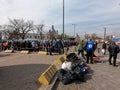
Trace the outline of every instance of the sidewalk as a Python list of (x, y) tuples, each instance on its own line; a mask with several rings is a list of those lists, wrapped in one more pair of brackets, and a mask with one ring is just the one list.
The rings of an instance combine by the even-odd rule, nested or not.
[[(108, 53), (107, 55), (98, 54), (97, 51), (95, 54), (100, 57), (103, 61), (103, 63), (100, 63), (88, 64), (91, 68), (91, 73), (86, 76), (87, 80), (85, 83), (76, 81), (72, 83), (67, 85), (63, 85), (60, 81), (57, 81), (53, 89), (54, 90), (119, 90), (120, 86), (119, 84), (120, 82), (120, 64), (118, 67), (114, 67), (111, 65), (109, 65), (108, 60), (108, 55), (109, 57)], [(120, 61), (118, 58), (117, 63), (120, 63)]]

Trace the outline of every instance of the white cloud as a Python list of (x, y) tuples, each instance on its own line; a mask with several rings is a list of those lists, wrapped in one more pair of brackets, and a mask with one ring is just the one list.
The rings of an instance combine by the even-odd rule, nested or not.
[[(72, 24), (77, 24), (76, 28), (78, 33), (81, 32), (88, 31), (99, 30), (106, 26), (107, 27), (118, 27), (119, 29), (120, 21), (119, 23), (120, 17), (120, 1), (118, 0), (65, 0), (65, 32), (69, 34), (73, 34), (73, 28)], [(33, 20), (36, 24), (43, 22), (45, 23), (45, 24), (48, 28), (52, 25), (55, 25), (56, 28), (62, 32), (62, 7), (63, 3), (61, 2), (64, 0), (0, 0), (0, 13), (1, 11), (0, 18), (0, 24), (6, 24), (4, 23), (8, 22), (8, 17), (13, 19), (14, 18), (21, 18)], [(116, 30), (118, 30), (117, 28)]]
[[(6, 20), (4, 21), (6, 21), (8, 17), (13, 18), (21, 18), (32, 19), (36, 21), (37, 23), (41, 22), (41, 20), (47, 19), (51, 19), (52, 15), (51, 11), (59, 5), (59, 3), (62, 3), (58, 0), (59, 1), (52, 0), (48, 1), (50, 0), (2, 0), (1, 2), (0, 0), (1, 5), (0, 3), (1, 10), (0, 8), (0, 12), (2, 12), (2, 15), (1, 13), (0, 18), (4, 18), (5, 16)], [(10, 2), (8, 1), (12, 1), (12, 3)], [(47, 21), (45, 22), (49, 22), (51, 21)], [(47, 18), (48, 17), (50, 18)]]

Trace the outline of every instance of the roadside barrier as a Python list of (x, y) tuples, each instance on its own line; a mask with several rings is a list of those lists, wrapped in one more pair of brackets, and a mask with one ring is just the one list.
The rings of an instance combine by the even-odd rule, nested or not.
[(62, 55), (65, 60), (66, 60), (67, 55), (65, 54)]
[(5, 53), (13, 53), (15, 51), (13, 50), (5, 50)]
[(23, 50), (19, 53), (26, 54), (30, 53), (29, 52), (28, 50)]
[(57, 64), (61, 65), (66, 59), (66, 55), (64, 54), (58, 58), (56, 62)]
[(48, 55), (48, 52), (43, 51), (39, 51), (38, 54), (43, 55)]
[(55, 65), (51, 65), (50, 67), (49, 65), (49, 68), (45, 70), (45, 73), (44, 71), (38, 79), (37, 82), (42, 84), (45, 85), (49, 85), (54, 77), (57, 71), (57, 69)]

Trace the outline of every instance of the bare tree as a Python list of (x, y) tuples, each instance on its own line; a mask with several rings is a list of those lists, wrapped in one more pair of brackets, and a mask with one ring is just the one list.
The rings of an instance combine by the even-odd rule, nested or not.
[(25, 22), (23, 19), (21, 23), (20, 34), (21, 38), (24, 40), (27, 33), (33, 30), (33, 25), (34, 27), (33, 21), (29, 21)]
[(8, 30), (8, 25), (2, 25), (1, 24), (0, 29), (2, 31), (1, 35), (2, 34), (1, 38), (3, 35), (3, 39), (9, 39), (10, 35), (9, 28)]
[(35, 25), (36, 33), (34, 29), (33, 31), (34, 33), (34, 37), (37, 38), (39, 35), (41, 40), (42, 38), (43, 40), (43, 32), (44, 24), (38, 24), (40, 25)]
[(92, 33), (91, 37), (94, 41), (97, 36), (96, 33)]
[(10, 25), (9, 23), (8, 27), (10, 32), (11, 32), (11, 36), (16, 39), (19, 39), (20, 37), (20, 26), (21, 20), (17, 19), (12, 20), (10, 19), (9, 20)]
[(12, 33), (13, 37), (14, 35), (16, 36), (13, 38), (17, 39), (21, 39), (19, 38), (25, 39), (25, 35), (29, 32), (33, 30), (33, 21), (29, 21), (31, 20), (25, 22), (25, 20), (23, 19), (12, 19), (14, 20), (9, 19), (9, 21), (10, 25), (8, 25), (9, 27), (10, 32), (14, 32)]
[(90, 35), (89, 34), (85, 34), (85, 38), (87, 41), (90, 37)]
[(81, 40), (79, 35), (77, 33), (76, 35), (76, 40), (79, 44), (80, 43), (80, 39)]

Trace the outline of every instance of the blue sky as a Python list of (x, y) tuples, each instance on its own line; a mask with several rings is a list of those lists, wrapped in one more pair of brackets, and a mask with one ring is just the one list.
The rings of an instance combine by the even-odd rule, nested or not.
[[(104, 31), (104, 27), (108, 28), (107, 29), (107, 34), (112, 34), (114, 31), (116, 35), (120, 33), (120, 0), (65, 0), (65, 33), (72, 35), (74, 34), (74, 28), (72, 24), (76, 24), (75, 31), (75, 33), (78, 33), (79, 35), (83, 35), (85, 32), (89, 34), (93, 33), (94, 32), (98, 34), (99, 35), (103, 35)], [(54, 24), (55, 28), (60, 32), (58, 33), (62, 33), (62, 6), (63, 0), (0, 0), (0, 24), (4, 24), (8, 23), (8, 18), (14, 19), (15, 18), (23, 18), (27, 20), (33, 20), (35, 24), (45, 23), (45, 29), (48, 31), (52, 24), (53, 26)]]

